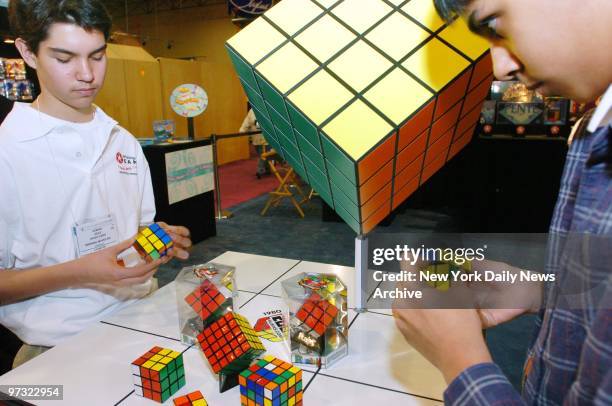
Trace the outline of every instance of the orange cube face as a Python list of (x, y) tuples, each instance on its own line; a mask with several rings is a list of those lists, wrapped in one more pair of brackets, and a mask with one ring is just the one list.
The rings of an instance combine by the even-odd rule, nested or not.
[[(431, 0), (414, 0), (393, 4), (380, 0), (361, 2), (359, 7), (350, 6), (350, 2), (330, 2), (328, 7), (308, 0), (282, 1), (229, 40), (226, 46), (267, 141), (356, 233), (368, 233), (469, 143), (479, 118), (481, 106), (490, 89), (492, 69), (487, 43), (470, 33), (461, 18), (447, 26), (437, 15)], [(282, 18), (292, 14), (300, 14), (300, 19)]]
[(222, 372), (228, 374), (242, 372), (250, 363), (254, 359), (265, 352), (265, 348), (246, 318), (236, 313), (226, 313), (223, 317), (209, 325), (198, 337), (198, 341), (203, 352), (215, 373)]
[(185, 300), (200, 317), (205, 322), (212, 316), (213, 320), (223, 312), (232, 302), (231, 297), (227, 297), (221, 293), (217, 287), (209, 280), (204, 280), (195, 290), (186, 297)]
[(200, 391), (195, 391), (186, 395), (178, 397), (173, 400), (175, 406), (208, 406), (207, 402)]
[(321, 336), (330, 325), (338, 313), (338, 309), (328, 301), (324, 299), (317, 293), (312, 293), (295, 315), (297, 318), (317, 333), (317, 336)]

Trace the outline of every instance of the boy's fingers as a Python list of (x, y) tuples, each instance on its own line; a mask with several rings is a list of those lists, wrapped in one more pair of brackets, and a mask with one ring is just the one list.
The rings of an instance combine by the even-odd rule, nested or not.
[(167, 232), (173, 234), (177, 236), (189, 239), (190, 237), (190, 233), (189, 229), (183, 226), (181, 226), (169, 225), (164, 222), (158, 222), (158, 226), (159, 225)]
[(132, 237), (121, 242), (108, 248), (114, 253), (119, 254), (127, 249), (131, 247), (135, 240), (135, 236)]
[(127, 286), (139, 284), (141, 284), (149, 280), (155, 274), (156, 270), (155, 268), (154, 270), (146, 274), (139, 277), (129, 278), (123, 279), (120, 283), (120, 285)]
[(162, 259), (158, 259), (154, 261), (149, 263), (139, 264), (133, 267), (127, 268), (123, 268), (123, 275), (125, 276), (124, 280), (126, 279), (137, 278), (147, 274), (151, 272), (155, 273), (158, 267), (164, 263)]

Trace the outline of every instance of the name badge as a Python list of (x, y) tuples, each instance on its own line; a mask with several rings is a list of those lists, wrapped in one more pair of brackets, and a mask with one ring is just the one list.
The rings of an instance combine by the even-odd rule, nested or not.
[(87, 219), (74, 224), (72, 228), (72, 233), (74, 241), (76, 257), (80, 257), (88, 254), (93, 253), (118, 243), (118, 232), (115, 219), (113, 215), (108, 215), (103, 217), (91, 219)]

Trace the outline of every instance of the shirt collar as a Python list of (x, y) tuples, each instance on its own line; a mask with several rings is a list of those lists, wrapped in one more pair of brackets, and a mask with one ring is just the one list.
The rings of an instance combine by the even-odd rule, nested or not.
[(606, 126), (612, 124), (612, 85), (610, 85), (601, 100), (591, 119), (587, 128), (588, 132), (594, 133), (598, 128)]
[[(70, 128), (69, 122), (63, 122), (63, 120), (47, 116), (39, 112), (28, 103), (24, 103), (16, 102), (11, 113), (7, 118), (3, 126), (17, 141), (22, 142), (33, 140), (44, 136), (54, 131)], [(95, 120), (106, 127), (109, 133), (118, 123), (97, 106), (94, 105), (95, 111)], [(29, 123), (26, 130), (24, 130), (24, 123)]]

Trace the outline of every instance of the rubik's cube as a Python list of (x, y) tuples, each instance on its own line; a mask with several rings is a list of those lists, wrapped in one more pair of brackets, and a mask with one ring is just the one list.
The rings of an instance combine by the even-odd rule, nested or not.
[(135, 386), (135, 394), (163, 403), (181, 388), (185, 383), (185, 375), (182, 354), (172, 350), (155, 346), (146, 353), (132, 362), (132, 373)]
[(231, 295), (227, 293), (224, 295), (210, 280), (205, 279), (196, 289), (185, 298), (185, 300), (194, 310), (200, 317), (204, 321), (204, 325), (208, 325), (207, 321), (218, 318), (224, 310), (228, 308), (233, 302)]
[(283, 341), (286, 335), (287, 331), (287, 327), (284, 318), (280, 313), (275, 315), (265, 316), (260, 318), (255, 324), (254, 329), (255, 333), (260, 337), (269, 341), (275, 342), (279, 342)]
[(487, 43), (471, 33), (461, 18), (448, 26), (436, 15), (432, 0), (283, 0), (227, 41), (226, 46), (266, 140), (357, 234), (369, 232), (470, 142), (480, 115), (481, 106), (490, 89), (492, 66)]
[(175, 406), (208, 406), (207, 402), (200, 391), (195, 391), (186, 395), (178, 397), (173, 400)]
[(232, 374), (241, 372), (248, 367), (253, 360), (265, 352), (265, 349), (261, 341), (252, 328), (246, 318), (236, 313), (230, 312), (208, 326), (198, 337), (199, 343), (214, 372), (217, 373)]
[(161, 257), (166, 255), (167, 251), (173, 246), (173, 241), (163, 229), (158, 224), (154, 223), (140, 231), (133, 246), (144, 259), (148, 262), (153, 261)]
[(322, 336), (327, 328), (329, 327), (337, 315), (338, 311), (337, 307), (321, 297), (318, 293), (312, 293), (297, 312), (295, 316), (308, 327), (316, 332), (318, 336)]
[(272, 356), (266, 356), (241, 373), (239, 377), (241, 400), (241, 405), (281, 406), (282, 405), (301, 405), (303, 396), (302, 387), (302, 373), (301, 369), (289, 363), (283, 361)]
[(431, 281), (427, 281), (428, 285), (437, 289), (441, 291), (447, 291), (451, 286), (451, 282), (452, 278), (451, 271), (460, 270), (466, 272), (471, 272), (472, 269), (471, 262), (468, 261), (460, 265), (455, 261), (444, 262), (443, 260), (439, 262), (435, 262), (424, 267), (423, 271), (429, 274), (444, 275), (448, 275), (448, 280)]

